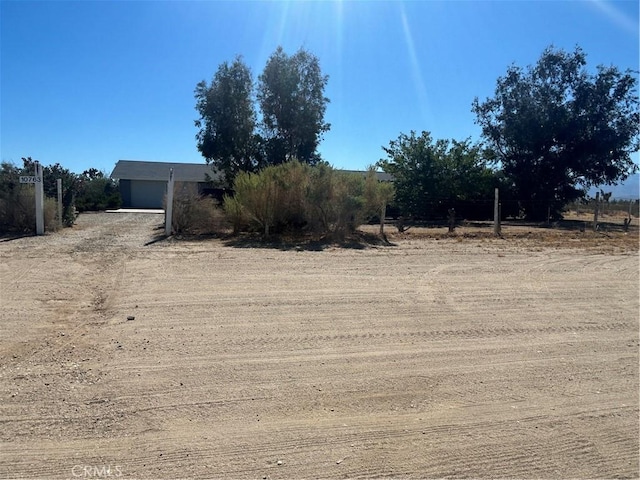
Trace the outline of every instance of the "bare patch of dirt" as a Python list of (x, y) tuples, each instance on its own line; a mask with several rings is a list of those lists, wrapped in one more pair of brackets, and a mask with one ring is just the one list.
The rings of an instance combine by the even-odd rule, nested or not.
[(394, 246), (368, 244), (356, 249), (323, 243), (322, 248), (232, 248), (219, 239), (162, 239), (162, 215), (126, 214), (92, 214), (79, 217), (77, 226), (55, 234), (0, 242), (0, 478), (430, 478), (453, 477), (496, 478), (639, 478), (639, 438), (639, 279), (637, 233), (614, 238), (560, 231), (503, 232), (503, 238), (484, 237), (471, 226), (458, 228), (455, 237), (416, 228), (403, 235), (387, 233)]
[[(623, 231), (622, 222), (623, 217), (608, 217), (599, 226), (598, 230), (593, 231), (592, 224), (571, 218), (548, 225), (515, 221), (502, 223), (499, 237), (493, 234), (493, 226), (491, 222), (466, 222), (456, 227), (454, 233), (449, 233), (446, 226), (425, 227), (421, 226), (412, 227), (404, 233), (399, 233), (391, 224), (384, 229), (390, 242), (414, 240), (442, 240), (466, 243), (477, 241), (499, 247), (511, 248), (515, 247), (536, 250), (547, 247), (558, 249), (579, 249), (593, 252), (610, 253), (638, 252), (640, 245), (637, 219), (627, 232)], [(364, 231), (373, 234), (379, 231), (378, 225), (367, 225), (360, 228)]]

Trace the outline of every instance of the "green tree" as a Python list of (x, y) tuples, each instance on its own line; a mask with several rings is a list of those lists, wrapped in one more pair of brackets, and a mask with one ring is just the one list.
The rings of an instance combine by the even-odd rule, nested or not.
[[(20, 186), (19, 180), (19, 176), (23, 174), (21, 169), (12, 163), (4, 161), (0, 162), (0, 196), (2, 196), (10, 193)], [(33, 175), (33, 172), (29, 174)]]
[(430, 133), (423, 131), (419, 137), (413, 130), (409, 135), (400, 134), (398, 138), (390, 142), (388, 147), (382, 147), (389, 158), (379, 160), (378, 166), (394, 177), (395, 195), (395, 202), (404, 215), (423, 217), (445, 217), (449, 208), (454, 208), (463, 216), (472, 217), (478, 215), (472, 211), (492, 196), (492, 188), (496, 181), (494, 173), (487, 165), (484, 153), (480, 145), (472, 143), (468, 140), (461, 141), (451, 140), (433, 140)]
[(122, 202), (117, 182), (95, 168), (90, 168), (78, 176), (77, 189), (75, 204), (78, 211), (96, 211), (120, 207)]
[(553, 217), (560, 217), (563, 205), (585, 195), (588, 187), (618, 183), (637, 169), (630, 155), (639, 148), (640, 117), (638, 111), (637, 79), (631, 71), (621, 72), (618, 68), (599, 66), (595, 75), (586, 71), (586, 56), (578, 46), (571, 54), (548, 46), (535, 65), (523, 69), (514, 65), (509, 67), (505, 76), (498, 79), (494, 97), (481, 102), (476, 97), (472, 107), (487, 143), (494, 152), (507, 178), (512, 182), (522, 210), (528, 219), (539, 220), (546, 218), (549, 208)]
[(261, 161), (258, 149), (260, 142), (256, 134), (256, 114), (253, 101), (253, 78), (250, 70), (244, 63), (241, 57), (237, 57), (232, 63), (224, 62), (219, 67), (209, 85), (204, 81), (198, 83), (195, 90), (196, 108), (201, 118), (195, 121), (195, 126), (200, 129), (196, 136), (197, 147), (208, 163), (212, 164), (215, 170), (223, 174), (228, 185), (232, 184), (235, 177), (240, 171), (255, 172), (260, 167)]
[(315, 164), (321, 159), (316, 149), (322, 139), (322, 134), (330, 129), (330, 125), (323, 120), (328, 100), (323, 94), (329, 76), (322, 75), (318, 58), (302, 48), (289, 57), (280, 46), (268, 60), (263, 72), (259, 79), (257, 96), (261, 108), (263, 127), (265, 134), (265, 150), (269, 164), (277, 164), (295, 158), (304, 163)]
[(27, 215), (31, 212), (28, 210), (29, 204), (26, 208), (21, 204), (22, 197), (21, 193), (22, 187), (19, 182), (19, 177), (23, 173), (16, 165), (4, 161), (0, 163), (0, 233), (16, 230), (27, 230), (33, 228), (35, 221), (31, 223), (31, 216)]

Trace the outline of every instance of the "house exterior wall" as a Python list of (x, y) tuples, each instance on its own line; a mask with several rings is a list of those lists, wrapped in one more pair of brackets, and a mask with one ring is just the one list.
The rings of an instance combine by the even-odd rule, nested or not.
[[(122, 208), (142, 208), (159, 209), (164, 208), (164, 200), (168, 181), (128, 180), (119, 180), (119, 187), (122, 200)], [(174, 195), (179, 195), (182, 191), (187, 192), (189, 188), (193, 187), (193, 192), (202, 195), (211, 195), (215, 198), (221, 201), (222, 195), (226, 192), (221, 189), (212, 189), (208, 183), (202, 182), (176, 182)]]
[(156, 209), (163, 208), (163, 201), (166, 191), (167, 181), (129, 180), (120, 180), (120, 191), (123, 202), (123, 208), (151, 208)]
[(131, 181), (123, 179), (118, 181), (119, 189), (122, 201), (122, 208), (131, 208)]

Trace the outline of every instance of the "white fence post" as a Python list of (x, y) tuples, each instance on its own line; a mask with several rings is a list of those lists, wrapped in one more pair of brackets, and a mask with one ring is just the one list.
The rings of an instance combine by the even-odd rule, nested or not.
[(170, 169), (169, 174), (169, 178), (167, 186), (166, 208), (165, 213), (165, 235), (170, 236), (172, 232), (172, 214), (173, 206), (174, 184), (174, 180), (173, 169)]
[(35, 162), (35, 198), (36, 220), (36, 235), (44, 235), (44, 221), (43, 206), (44, 202), (43, 181), (43, 171), (42, 167), (38, 161)]

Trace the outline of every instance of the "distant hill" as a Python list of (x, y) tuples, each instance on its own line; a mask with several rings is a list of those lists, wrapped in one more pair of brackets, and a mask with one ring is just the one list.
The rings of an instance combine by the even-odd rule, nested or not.
[(637, 199), (640, 197), (640, 173), (633, 174), (623, 183), (616, 185), (599, 187), (600, 189), (592, 188), (589, 192), (589, 196), (595, 196), (595, 193), (601, 189), (605, 192), (612, 192), (612, 198), (620, 200)]

